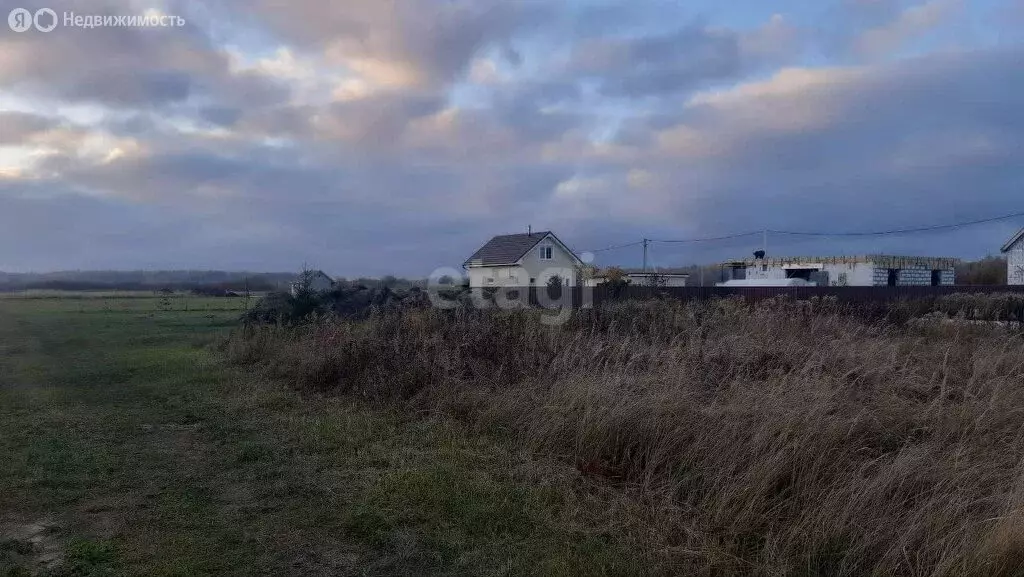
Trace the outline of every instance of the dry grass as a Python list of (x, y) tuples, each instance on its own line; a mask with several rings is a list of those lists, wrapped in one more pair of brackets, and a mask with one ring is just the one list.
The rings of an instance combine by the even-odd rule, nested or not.
[(366, 322), (327, 321), (296, 329), (251, 326), (224, 345), (235, 362), (258, 363), (301, 386), (355, 395), (424, 412), (454, 415), (474, 430), (511, 436), (531, 453), (559, 456), (615, 489), (623, 503), (619, 529), (643, 558), (652, 559), (652, 572), (722, 575), (1016, 575), (1024, 573), (1024, 344), (1020, 335), (995, 327), (923, 322), (899, 326), (855, 320), (827, 306), (768, 301), (751, 309), (734, 301), (699, 304), (625, 303), (577, 317), (561, 327), (544, 326), (535, 312), (418, 311), (374, 316)]

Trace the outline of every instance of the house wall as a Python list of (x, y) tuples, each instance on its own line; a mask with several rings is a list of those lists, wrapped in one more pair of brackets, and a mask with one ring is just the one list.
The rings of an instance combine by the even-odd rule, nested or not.
[(1006, 253), (1007, 259), (1007, 276), (1008, 284), (1018, 286), (1024, 285), (1024, 240), (1020, 240)]
[(323, 292), (331, 290), (333, 287), (332, 282), (322, 276), (317, 276), (311, 281), (310, 286), (311, 290), (318, 292)]
[(470, 281), (470, 286), (474, 288), (489, 287), (520, 286), (526, 286), (529, 282), (529, 274), (523, 267), (515, 266), (494, 266), (492, 267), (470, 267), (468, 270)]
[[(575, 286), (577, 273), (576, 268), (576, 263), (571, 254), (561, 248), (556, 242), (545, 240), (535, 247), (520, 260), (522, 268), (529, 273), (529, 278), (536, 278), (536, 284), (545, 285), (550, 277), (557, 274), (563, 281), (568, 280), (568, 286)], [(549, 242), (553, 247), (551, 260), (540, 260), (540, 247)]]

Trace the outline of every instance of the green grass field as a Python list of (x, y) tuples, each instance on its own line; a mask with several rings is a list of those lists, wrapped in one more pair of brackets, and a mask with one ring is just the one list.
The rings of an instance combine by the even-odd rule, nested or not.
[(227, 366), (214, 346), (234, 325), (244, 300), (192, 298), (169, 307), (158, 298), (20, 299), (0, 299), (0, 516), (0, 575), (337, 575), (462, 574), (521, 575), (631, 574), (640, 566), (610, 528), (612, 514), (570, 465), (531, 460), (497, 441), (467, 433), (447, 421), (409, 419), (347, 400), (301, 394), (252, 372)]

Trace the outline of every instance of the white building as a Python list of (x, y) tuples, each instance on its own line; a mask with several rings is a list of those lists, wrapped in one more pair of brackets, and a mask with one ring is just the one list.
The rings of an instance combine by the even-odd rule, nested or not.
[(333, 287), (334, 283), (333, 279), (320, 270), (309, 270), (302, 273), (290, 284), (290, 292), (294, 297), (301, 291), (304, 286), (314, 293), (322, 293), (330, 291)]
[[(641, 269), (621, 269), (623, 273), (623, 278), (634, 286), (682, 287), (687, 285), (689, 274), (681, 272), (675, 269), (658, 269), (645, 271)], [(594, 287), (607, 282), (607, 269), (594, 274), (591, 278), (586, 280), (586, 285)]]
[(750, 287), (786, 287), (809, 286), (817, 286), (817, 283), (805, 280), (801, 278), (788, 278), (786, 279), (735, 279), (716, 283), (716, 287), (733, 287), (737, 288)]
[(1001, 252), (1005, 254), (1007, 259), (1007, 281), (1008, 285), (1024, 286), (1024, 229), (1021, 229), (1002, 247)]
[(468, 272), (471, 288), (532, 286), (546, 286), (552, 277), (557, 276), (565, 286), (575, 286), (583, 263), (575, 254), (550, 231), (532, 233), (495, 236), (472, 255), (463, 265)]
[(952, 286), (955, 281), (954, 267), (959, 260), (952, 258), (944, 258), (878, 255), (861, 256), (821, 257), (787, 257), (755, 258), (724, 263), (727, 280), (766, 281), (777, 281), (787, 279), (801, 279), (820, 286)]

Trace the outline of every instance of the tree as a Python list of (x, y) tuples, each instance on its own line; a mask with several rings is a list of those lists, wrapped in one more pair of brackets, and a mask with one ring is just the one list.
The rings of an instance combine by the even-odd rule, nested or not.
[(956, 284), (967, 285), (1003, 285), (1007, 283), (1007, 260), (1001, 257), (988, 256), (978, 261), (961, 263), (955, 268)]
[(559, 275), (553, 275), (547, 280), (546, 286), (547, 294), (550, 299), (561, 299), (564, 283), (563, 278)]
[(618, 296), (631, 281), (628, 277), (625, 271), (618, 267), (610, 267), (604, 270), (605, 285), (613, 295)]

